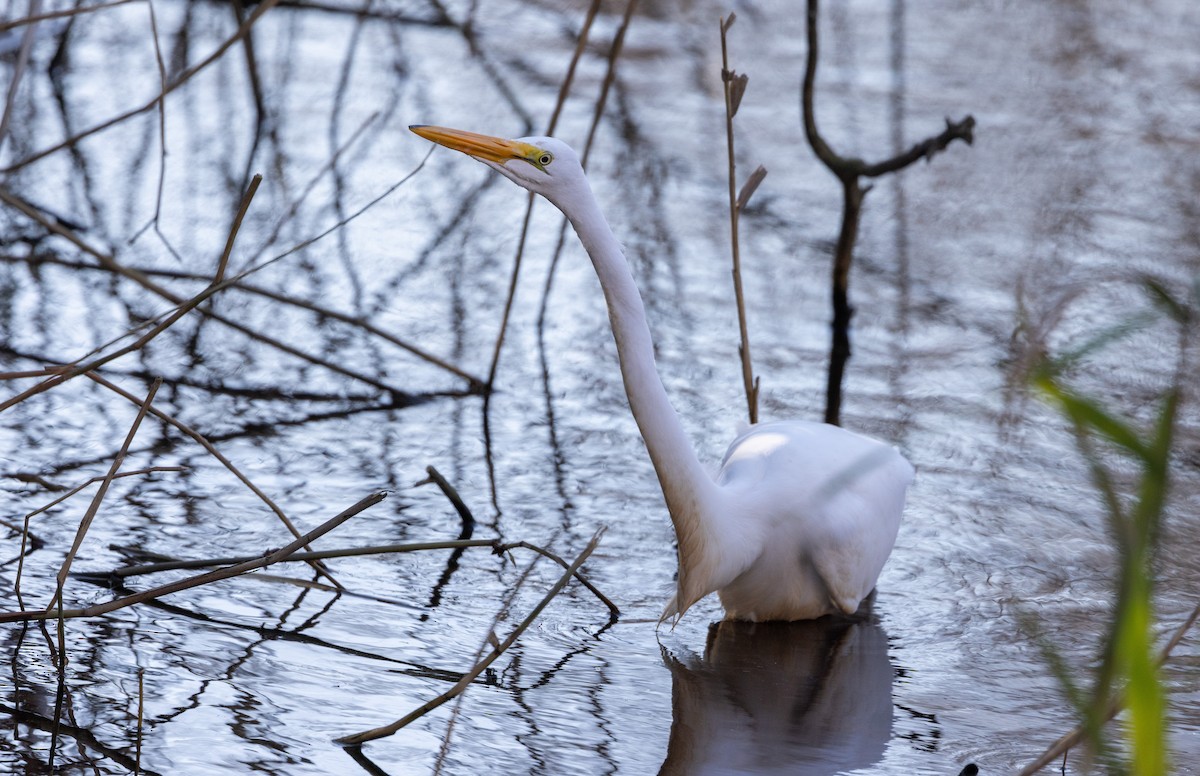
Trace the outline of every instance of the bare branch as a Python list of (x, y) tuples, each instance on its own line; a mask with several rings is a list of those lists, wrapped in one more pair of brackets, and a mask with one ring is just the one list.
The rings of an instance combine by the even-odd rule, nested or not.
[(67, 610), (0, 612), (0, 623), (66, 618), (93, 617), (158, 598), (173, 593), (233, 577), (286, 560), (304, 546), (311, 543), (359, 513), (383, 500), (387, 496), (387, 492), (378, 492), (367, 497), (284, 547), (240, 564), (182, 580), (118, 599), (80, 609)]
[(480, 661), (449, 690), (424, 704), (393, 723), (366, 731), (336, 739), (336, 743), (346, 746), (356, 746), (369, 741), (392, 735), (409, 724), (464, 692), (469, 685), (513, 644), (536, 619), (553, 598), (558, 594), (598, 545), (605, 529), (600, 529), (543, 598), (503, 642), (496, 644), (494, 637), (490, 640), (493, 649), (484, 659)]

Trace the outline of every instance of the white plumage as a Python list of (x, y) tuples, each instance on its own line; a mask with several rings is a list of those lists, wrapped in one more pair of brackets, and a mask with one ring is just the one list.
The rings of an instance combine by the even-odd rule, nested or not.
[(810, 619), (833, 613), (853, 614), (871, 591), (895, 542), (913, 468), (893, 447), (835, 426), (801, 421), (768, 422), (750, 427), (733, 441), (714, 480), (702, 467), (658, 377), (644, 307), (623, 254), (592, 193), (576, 154), (569, 146), (553, 138), (533, 137), (511, 140), (437, 127), (415, 126), (414, 133), (478, 159), (521, 186), (548, 199), (568, 218), (592, 261), (605, 295), (629, 404), (657, 473), (677, 538), (679, 570), (676, 592), (665, 608), (663, 619), (682, 616), (691, 605), (711, 592), (718, 592), (728, 618), (758, 621)]

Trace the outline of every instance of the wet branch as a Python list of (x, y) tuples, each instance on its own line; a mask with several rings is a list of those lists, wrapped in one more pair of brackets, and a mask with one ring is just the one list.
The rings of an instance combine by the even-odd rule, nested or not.
[[(294, 537), (299, 538), (301, 533), (291, 520), (276, 503), (244, 474), (207, 439), (194, 429), (165, 412), (150, 406), (149, 411), (163, 422), (173, 427), (199, 444), (241, 482), (271, 510)], [(97, 383), (125, 399), (136, 403), (136, 397), (94, 372), (88, 372), (87, 377)], [(313, 568), (319, 574), (327, 578), (336, 587), (341, 588), (340, 583), (318, 562), (313, 562)]]
[(521, 636), (565, 586), (598, 544), (605, 529), (600, 529), (557, 581), (528, 615), (517, 626), (502, 643), (495, 639), (495, 633), (489, 634), (489, 639), (492, 643), (492, 650), (481, 660), (450, 689), (391, 724), (336, 739), (335, 742), (345, 746), (354, 746), (394, 734), (412, 722), (463, 693), (472, 682), (510, 647)]
[(899, 155), (876, 163), (867, 163), (860, 159), (840, 156), (829, 146), (817, 129), (813, 105), (813, 94), (819, 53), (818, 38), (818, 0), (807, 0), (807, 31), (808, 51), (802, 89), (803, 119), (806, 139), (818, 158), (839, 179), (843, 187), (843, 216), (835, 251), (832, 278), (832, 338), (826, 396), (825, 422), (839, 426), (845, 366), (851, 355), (849, 328), (854, 311), (848, 300), (848, 281), (859, 224), (863, 199), (870, 187), (863, 185), (862, 178), (872, 178), (898, 171), (923, 158), (928, 160), (957, 139), (972, 145), (975, 120), (969, 115), (957, 122), (946, 120), (946, 128), (942, 133), (918, 143)]
[[(1070, 750), (1081, 744), (1087, 735), (1087, 729), (1081, 725), (1059, 739), (1049, 747), (1033, 762), (1020, 771), (1019, 776), (1031, 776), (1057, 760)], [(1200, 617), (1200, 605), (1197, 605), (1186, 619), (1175, 631), (1172, 636), (1162, 648), (1158, 657), (1158, 663), (1160, 667), (1166, 663), (1175, 647), (1181, 642), (1183, 637)], [(1103, 721), (1110, 721), (1124, 708), (1126, 699), (1119, 693), (1112, 701)]]
[(247, 561), (103, 603), (80, 609), (25, 610), (13, 612), (0, 612), (0, 623), (90, 617), (106, 614), (132, 605), (154, 600), (163, 596), (247, 573), (286, 560), (301, 549), (361, 512), (386, 498), (387, 492), (377, 492), (361, 500), (356, 504), (280, 549), (268, 552)]

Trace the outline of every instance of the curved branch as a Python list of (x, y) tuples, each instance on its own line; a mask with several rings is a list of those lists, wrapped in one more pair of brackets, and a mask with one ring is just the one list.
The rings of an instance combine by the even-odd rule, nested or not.
[(802, 88), (802, 106), (803, 120), (806, 138), (819, 159), (836, 175), (841, 179), (845, 174), (846, 161), (832, 150), (820, 135), (816, 125), (813, 104), (813, 95), (819, 50), (818, 45), (817, 19), (818, 13), (818, 0), (808, 0), (807, 4), (806, 21), (808, 50)]
[(958, 122), (953, 122), (946, 118), (946, 128), (942, 133), (914, 145), (905, 152), (894, 157), (874, 164), (862, 166), (858, 173), (863, 176), (876, 177), (900, 170), (923, 158), (930, 159), (937, 153), (942, 151), (955, 139), (961, 140), (969, 145), (973, 145), (973, 131), (975, 123), (973, 116), (968, 115)]
[(803, 120), (806, 138), (821, 162), (843, 182), (862, 176), (876, 177), (900, 170), (922, 158), (929, 159), (944, 149), (955, 139), (963, 140), (969, 145), (973, 144), (974, 117), (968, 115), (956, 123), (946, 119), (946, 129), (940, 134), (915, 144), (903, 153), (889, 159), (874, 163), (866, 163), (859, 159), (840, 157), (824, 140), (817, 129), (813, 104), (816, 72), (819, 53), (818, 34), (818, 0), (807, 0), (807, 19), (806, 23), (808, 50), (802, 89)]

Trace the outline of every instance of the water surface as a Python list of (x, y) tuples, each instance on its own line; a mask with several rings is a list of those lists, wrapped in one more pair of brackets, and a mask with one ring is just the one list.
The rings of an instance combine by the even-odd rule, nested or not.
[[(1113, 559), (1102, 510), (1064, 421), (1013, 385), (1023, 359), (1043, 344), (1056, 352), (1151, 308), (1134, 278), (1148, 271), (1178, 292), (1200, 272), (1200, 49), (1200, 15), (1191, 3), (895, 3), (830, 4), (823, 18), (817, 109), (821, 130), (840, 153), (880, 159), (941, 130), (944, 117), (975, 116), (976, 140), (878, 183), (868, 195), (850, 294), (857, 308), (843, 424), (897, 443), (918, 469), (901, 533), (866, 619), (759, 627), (722, 624), (716, 600), (702, 601), (675, 630), (654, 628), (674, 578), (673, 537), (653, 472), (625, 402), (604, 305), (585, 255), (544, 202), (534, 208), (493, 395), (486, 406), (464, 374), (487, 377), (520, 237), (526, 196), (481, 166), (410, 135), (407, 124), (435, 123), (513, 136), (545, 131), (587, 14), (585, 4), (374, 2), (321, 10), (275, 7), (254, 24), (252, 53), (238, 44), (169, 95), (163, 115), (152, 109), (34, 161), (33, 156), (155, 98), (160, 84), (149, 4), (135, 3), (38, 28), (0, 152), (4, 191), (68, 227), (73, 243), (7, 204), (0, 211), (0, 343), (6, 372), (75, 359), (176, 304), (135, 281), (92, 268), (109, 255), (185, 300), (208, 284), (252, 174), (264, 175), (229, 260), (231, 273), (277, 258), (246, 281), (276, 297), (230, 288), (208, 304), (225, 322), (192, 314), (102, 374), (139, 397), (162, 374), (156, 406), (200, 432), (305, 530), (381, 488), (391, 496), (320, 541), (324, 548), (457, 538), (463, 524), (437, 487), (417, 485), (432, 464), (454, 484), (477, 519), (473, 536), (532, 541), (573, 559), (601, 525), (609, 528), (585, 572), (623, 611), (616, 622), (587, 590), (571, 585), (465, 695), (361, 753), (385, 773), (808, 773), (956, 773), (969, 761), (988, 773), (1012, 773), (1074, 724), (1024, 619), (1036, 618), (1074, 667), (1092, 661), (1108, 608)], [(5, 767), (45, 773), (57, 697), (64, 726), (54, 743), (57, 772), (129, 773), (137, 756), (138, 675), (145, 685), (140, 767), (152, 773), (352, 773), (365, 769), (331, 739), (394, 720), (446, 690), (467, 670), (491, 628), (503, 639), (561, 572), (520, 549), (507, 558), (477, 549), (330, 560), (347, 595), (254, 577), (223, 582), (68, 626), (64, 692), (40, 630), (6, 626)], [(729, 268), (725, 146), (717, 21), (726, 6), (644, 2), (631, 17), (589, 156), (589, 174), (645, 294), (663, 379), (705, 461), (715, 465), (744, 414)], [(821, 417), (828, 329), (827, 280), (841, 192), (803, 143), (798, 92), (805, 51), (803, 16), (792, 3), (743, 3), (729, 41), (734, 67), (751, 78), (736, 124), (741, 176), (761, 162), (770, 172), (742, 220), (743, 267), (764, 418)], [(262, 553), (290, 540), (272, 511), (209, 453), (178, 431), (148, 419), (122, 468), (186, 467), (114, 482), (73, 568), (106, 572), (142, 551), (186, 558)], [(80, 378), (0, 415), (6, 508), (0, 585), (13, 591), (23, 515), (110, 467), (137, 407)], [(1175, 334), (1161, 322), (1098, 351), (1071, 376), (1074, 384), (1143, 421), (1175, 373)], [(1192, 610), (1199, 581), (1200, 425), (1186, 406), (1157, 601), (1164, 631)], [(154, 2), (158, 41), (168, 81), (227, 41), (238, 23), (227, 3)], [(555, 134), (583, 148), (626, 9), (608, 3), (593, 23)], [(45, 606), (92, 489), (32, 520), (39, 547), (25, 558), (21, 588), (26, 606)], [(1200, 753), (1200, 654), (1190, 639), (1169, 663), (1175, 771), (1190, 774)], [(368, 322), (457, 367), (453, 372), (311, 305)], [(111, 591), (73, 578), (67, 605), (109, 600)], [(292, 251), (395, 187), (388, 195), (321, 240)], [(4, 69), (11, 79), (20, 54), (5, 42)], [(270, 574), (312, 578), (297, 566)], [(5, 398), (33, 383), (8, 381)]]

